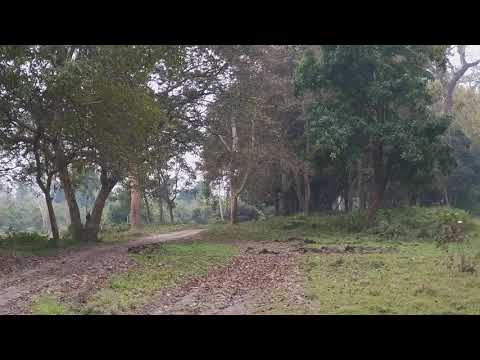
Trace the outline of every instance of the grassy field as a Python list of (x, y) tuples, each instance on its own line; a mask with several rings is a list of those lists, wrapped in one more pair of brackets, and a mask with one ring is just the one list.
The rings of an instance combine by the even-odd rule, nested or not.
[[(480, 314), (480, 304), (478, 300), (480, 293), (480, 279), (476, 271), (472, 272), (472, 268), (479, 268), (479, 248), (478, 243), (462, 246), (452, 245), (447, 252), (434, 244), (414, 242), (394, 244), (396, 252), (380, 254), (307, 254), (301, 264), (305, 279), (306, 296), (311, 300), (308, 312), (327, 314)], [(467, 267), (461, 268), (461, 255), (465, 255)], [(367, 243), (376, 243), (368, 238)]]
[[(336, 245), (367, 246), (389, 250), (385, 253), (361, 254), (324, 254), (308, 253), (303, 256), (300, 266), (303, 276), (305, 293), (309, 304), (303, 307), (290, 307), (287, 311), (281, 300), (283, 294), (272, 294), (272, 298), (280, 299), (270, 313), (319, 314), (480, 314), (480, 275), (480, 221), (461, 211), (438, 208), (409, 208), (382, 212), (374, 228), (367, 228), (359, 215), (323, 216), (275, 218), (265, 222), (244, 223), (232, 228), (227, 225), (212, 226), (204, 235), (205, 240), (218, 241), (250, 240), (254, 241), (273, 240), (287, 240), (291, 238), (306, 238), (315, 242), (305, 246), (317, 248)], [(452, 232), (463, 242), (442, 244), (442, 238), (454, 240), (448, 230), (451, 224), (458, 224), (458, 233)]]
[(109, 286), (93, 296), (85, 307), (73, 310), (64, 304), (58, 304), (50, 297), (41, 298), (33, 307), (35, 313), (69, 313), (123, 313), (147, 302), (156, 290), (181, 282), (190, 276), (202, 276), (213, 266), (228, 262), (237, 251), (233, 243), (245, 241), (291, 241), (295, 239), (310, 239), (304, 247), (320, 248), (324, 246), (359, 246), (376, 248), (379, 253), (340, 253), (324, 254), (309, 252), (302, 255), (299, 265), (301, 270), (303, 286), (307, 301), (305, 305), (294, 307), (286, 307), (282, 300), (286, 297), (276, 289), (271, 295), (273, 306), (269, 306), (267, 313), (278, 314), (480, 314), (480, 221), (459, 210), (439, 208), (408, 208), (382, 211), (374, 227), (367, 227), (362, 214), (297, 216), (272, 218), (268, 220), (243, 223), (233, 226), (226, 224), (211, 225), (200, 236), (200, 240), (189, 244), (169, 244), (161, 251), (150, 254), (133, 255), (141, 265), (135, 270), (111, 279)]
[(56, 254), (60, 248), (80, 248), (92, 245), (90, 244), (75, 242), (68, 238), (62, 240), (60, 244), (54, 245), (49, 241), (48, 237), (36, 233), (21, 232), (9, 235), (7, 234), (0, 236), (0, 255), (17, 256), (21, 257), (38, 256), (51, 256)]
[(402, 251), (397, 255), (350, 255), (344, 256), (332, 255), (327, 259), (316, 256), (308, 256), (303, 265), (306, 278), (306, 293), (311, 302), (311, 306), (308, 312), (314, 313), (333, 314), (451, 314), (459, 313), (480, 314), (478, 299), (480, 292), (480, 282), (477, 276), (465, 273), (458, 273), (447, 269), (443, 256), (437, 254), (428, 246), (414, 248), (415, 251)]
[(132, 255), (140, 265), (133, 270), (123, 274), (115, 276), (109, 281), (109, 285), (92, 296), (87, 303), (81, 306), (75, 306), (58, 302), (53, 296), (42, 296), (32, 307), (32, 313), (37, 314), (121, 314), (132, 310), (146, 303), (156, 291), (179, 283), (192, 276), (202, 276), (206, 274), (209, 268), (226, 263), (237, 252), (235, 247), (225, 244), (192, 243), (194, 244), (167, 244), (151, 253)]
[(140, 268), (112, 279), (108, 287), (95, 294), (81, 312), (88, 313), (112, 314), (126, 312), (146, 303), (151, 296), (158, 290), (171, 286), (182, 281), (191, 276), (202, 276), (206, 274), (209, 268), (226, 263), (237, 252), (234, 247), (224, 244), (192, 243), (194, 244), (169, 244), (151, 254), (133, 255), (140, 264)]

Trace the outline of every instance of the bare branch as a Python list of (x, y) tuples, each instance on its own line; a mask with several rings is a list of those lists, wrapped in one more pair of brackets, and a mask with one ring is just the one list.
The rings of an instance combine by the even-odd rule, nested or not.
[(230, 152), (232, 151), (230, 147), (225, 140), (222, 135), (218, 135), (219, 138), (228, 151)]

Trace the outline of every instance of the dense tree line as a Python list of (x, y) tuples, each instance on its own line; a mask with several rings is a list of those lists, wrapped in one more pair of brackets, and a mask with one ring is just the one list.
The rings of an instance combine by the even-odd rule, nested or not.
[[(472, 135), (467, 134), (466, 124), (476, 118), (474, 111), (478, 106), (478, 93), (474, 89), (460, 86), (462, 76), (479, 62), (466, 60), (464, 46), (333, 46), (255, 46), (238, 57), (244, 61), (233, 64), (238, 71), (236, 86), (228, 89), (231, 94), (212, 104), (208, 140), (204, 149), (205, 168), (212, 180), (222, 181), (230, 194), (238, 193), (235, 183), (240, 183), (243, 199), (252, 204), (273, 206), (276, 214), (289, 214), (298, 212), (363, 209), (367, 211), (369, 220), (373, 223), (377, 208), (417, 204), (447, 204), (473, 209), (473, 202), (467, 204), (475, 193), (478, 169)], [(457, 107), (463, 102), (457, 99), (451, 107), (452, 97), (465, 96), (465, 91), (470, 95), (469, 114)], [(449, 57), (453, 52), (459, 52), (460, 67), (453, 66)], [(230, 208), (235, 209), (235, 196), (230, 197)], [(459, 123), (466, 115), (470, 120)]]
[[(199, 194), (194, 175), (200, 171), (205, 181), (201, 197), (222, 220), (263, 216), (270, 208), (275, 215), (304, 212), (359, 209), (366, 212), (369, 221), (374, 222), (377, 209), (408, 204), (447, 204), (475, 210), (480, 193), (480, 139), (477, 125), (480, 111), (474, 70), (480, 62), (466, 58), (466, 46), (370, 45), (339, 45), (317, 46), (286, 45), (212, 46), (119, 46), (0, 46), (0, 174), (3, 179), (36, 187), (43, 197), (42, 217), (48, 215), (50, 232), (55, 240), (60, 239), (54, 198), (61, 193), (68, 209), (68, 222), (72, 236), (79, 241), (96, 240), (104, 217), (127, 222), (137, 229), (148, 223), (173, 222), (177, 194)], [(109, 199), (116, 203), (114, 212), (105, 215), (104, 210)], [(192, 153), (200, 154), (201, 160), (197, 165), (185, 159)], [(199, 209), (194, 216), (204, 219)]]

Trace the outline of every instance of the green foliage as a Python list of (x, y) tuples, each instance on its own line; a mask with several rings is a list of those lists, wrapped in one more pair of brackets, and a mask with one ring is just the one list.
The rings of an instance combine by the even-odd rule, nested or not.
[[(420, 241), (444, 243), (449, 242), (460, 242), (475, 235), (475, 225), (471, 216), (463, 210), (440, 207), (403, 207), (405, 208), (384, 209), (380, 210), (375, 225), (368, 227), (365, 213), (358, 211), (340, 214), (319, 214), (307, 216), (301, 214), (285, 217), (280, 216), (271, 218), (264, 221), (252, 221), (238, 224), (234, 226), (226, 224), (212, 224), (201, 236), (207, 239), (221, 241), (248, 240), (258, 241), (275, 239), (282, 240), (297, 236), (316, 238), (324, 240), (329, 237), (343, 236), (348, 239), (373, 236), (377, 240), (402, 242), (407, 241)], [(456, 228), (454, 234), (459, 237), (454, 238), (445, 228)]]
[(114, 191), (108, 201), (107, 206), (107, 219), (109, 223), (116, 224), (123, 224), (127, 223), (127, 219), (129, 215), (130, 209), (130, 190), (121, 188)]
[(130, 224), (124, 223), (120, 223), (122, 224), (113, 224), (106, 226), (102, 228), (102, 232), (107, 233), (107, 232), (112, 233), (122, 233), (130, 230)]
[[(382, 169), (385, 168), (386, 178), (390, 183), (395, 181), (415, 187), (432, 183), (435, 172), (449, 173), (454, 165), (450, 147), (440, 140), (449, 125), (451, 118), (437, 115), (433, 110), (434, 101), (429, 85), (433, 75), (427, 70), (433, 63), (438, 62), (438, 47), (432, 46), (400, 45), (329, 45), (322, 47), (322, 56), (320, 60), (311, 52), (307, 52), (298, 70), (297, 88), (302, 93), (311, 92), (315, 100), (310, 110), (312, 133), (312, 154), (319, 168), (325, 168), (332, 160), (345, 168), (350, 162), (374, 150), (373, 144), (380, 144), (382, 149), (380, 161)], [(378, 187), (385, 187), (386, 182), (379, 180)]]
[(55, 247), (46, 236), (43, 236), (37, 233), (25, 232), (12, 232), (0, 237), (0, 252), (11, 252), (17, 255), (25, 255), (41, 253), (48, 253), (51, 248)]
[(457, 207), (469, 210), (475, 213), (479, 213), (480, 195), (480, 145), (477, 138), (471, 135), (467, 136), (464, 124), (461, 128), (457, 126), (453, 126), (449, 129), (448, 136), (448, 140), (453, 149), (453, 153), (455, 158), (456, 166), (454, 170), (447, 179), (446, 184), (451, 204)]
[(0, 190), (0, 233), (8, 231), (9, 229), (15, 231), (30, 231), (41, 230), (42, 222), (41, 214), (38, 208), (37, 201), (32, 192), (25, 187), (20, 185), (15, 195)]
[(73, 247), (77, 247), (88, 246), (84, 243), (73, 240), (69, 232), (67, 231), (63, 233), (59, 243), (55, 242), (53, 239), (35, 232), (10, 232), (2, 236), (0, 234), (0, 253), (14, 254), (17, 256), (48, 256), (55, 255), (59, 249)]
[[(406, 207), (394, 209), (384, 209), (379, 211), (378, 217), (374, 226), (365, 232), (377, 235), (385, 239), (397, 239), (405, 241), (420, 240), (430, 241), (434, 240), (440, 243), (455, 241), (461, 241), (466, 234), (473, 229), (472, 218), (468, 213), (462, 210), (442, 207), (433, 207), (429, 208), (419, 207)], [(451, 231), (447, 229), (455, 229)]]

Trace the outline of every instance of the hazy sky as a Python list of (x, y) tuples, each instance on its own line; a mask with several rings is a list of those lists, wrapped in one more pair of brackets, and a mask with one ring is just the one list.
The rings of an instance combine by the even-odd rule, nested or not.
[[(468, 62), (474, 61), (475, 60), (480, 59), (480, 45), (468, 45), (466, 51), (466, 58)], [(455, 57), (453, 58), (453, 62), (455, 63), (459, 63), (459, 58), (457, 53), (455, 53)]]
[(472, 56), (476, 59), (480, 58), (480, 45), (470, 45), (467, 49), (469, 49), (469, 51), (467, 50), (467, 55), (474, 55)]

